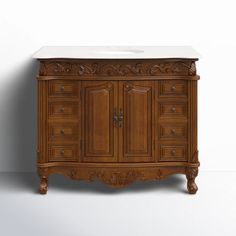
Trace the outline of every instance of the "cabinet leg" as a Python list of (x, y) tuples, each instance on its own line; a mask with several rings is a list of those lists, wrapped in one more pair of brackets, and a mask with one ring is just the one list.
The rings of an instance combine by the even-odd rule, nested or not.
[(42, 176), (44, 177), (41, 177), (39, 189), (39, 193), (42, 194), (46, 194), (47, 193), (48, 185), (48, 177)]
[(186, 169), (187, 185), (188, 192), (191, 194), (195, 194), (197, 192), (198, 188), (195, 182), (195, 178), (197, 177), (198, 173), (198, 168), (196, 167), (187, 167)]

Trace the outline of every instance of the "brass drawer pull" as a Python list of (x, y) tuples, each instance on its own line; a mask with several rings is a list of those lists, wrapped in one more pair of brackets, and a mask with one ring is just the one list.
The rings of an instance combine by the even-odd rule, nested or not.
[(61, 92), (64, 92), (65, 89), (64, 86), (61, 86), (60, 89)]
[(176, 152), (174, 149), (171, 151), (171, 155), (174, 156), (175, 156)]
[(176, 86), (174, 84), (171, 88), (171, 91), (174, 91), (172, 92), (176, 91)]
[(175, 128), (174, 130), (173, 128), (171, 131), (172, 134), (175, 134), (176, 132)]
[(176, 108), (174, 107), (172, 107), (171, 110), (174, 114), (176, 112)]
[(61, 155), (64, 155), (64, 151), (63, 148), (60, 152)]

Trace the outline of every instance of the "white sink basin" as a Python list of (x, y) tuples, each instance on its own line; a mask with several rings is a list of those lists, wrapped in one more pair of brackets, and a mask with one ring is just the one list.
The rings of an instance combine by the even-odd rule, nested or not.
[(138, 49), (116, 49), (118, 50), (114, 49), (116, 50), (112, 49), (108, 49), (106, 50), (99, 51), (94, 51), (94, 53), (99, 54), (105, 54), (120, 55), (126, 55), (135, 54), (142, 53), (145, 51)]

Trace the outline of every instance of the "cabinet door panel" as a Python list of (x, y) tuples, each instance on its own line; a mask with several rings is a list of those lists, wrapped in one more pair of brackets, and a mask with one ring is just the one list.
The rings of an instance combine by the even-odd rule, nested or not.
[(83, 150), (83, 161), (92, 162), (113, 162), (117, 160), (117, 128), (114, 127), (113, 122), (113, 115), (115, 110), (117, 106), (117, 83), (113, 82), (93, 82), (82, 82), (83, 90), (82, 97), (83, 95), (83, 138), (82, 142)]
[(153, 148), (154, 128), (153, 126), (154, 122), (154, 103), (153, 105), (154, 97), (154, 83), (151, 81), (138, 81), (133, 82), (120, 82), (119, 89), (119, 105), (121, 109), (119, 113), (123, 113), (123, 124), (119, 124), (124, 127), (119, 129), (119, 157), (120, 161), (125, 162), (150, 162), (154, 161), (154, 152)]

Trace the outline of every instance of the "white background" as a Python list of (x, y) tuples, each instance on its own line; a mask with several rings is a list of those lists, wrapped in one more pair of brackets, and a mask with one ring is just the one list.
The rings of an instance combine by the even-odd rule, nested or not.
[(8, 0), (1, 2), (0, 11), (0, 171), (30, 171), (35, 170), (36, 130), (36, 83), (35, 76), (37, 72), (37, 62), (30, 58), (34, 52), (44, 45), (191, 45), (202, 54), (202, 59), (197, 63), (198, 73), (201, 77), (199, 84), (199, 146), (201, 166), (201, 170), (236, 170), (236, 143), (235, 139), (236, 131), (235, 121), (236, 117), (235, 109), (236, 87), (235, 69), (236, 65), (236, 34), (235, 26), (236, 20), (235, 1), (226, 0), (220, 1), (200, 0), (196, 1), (184, 0), (173, 1), (167, 0), (163, 1), (151, 0), (140, 1), (122, 0), (117, 1), (107, 0), (82, 0), (53, 1), (45, 0), (36, 1), (28, 0)]

